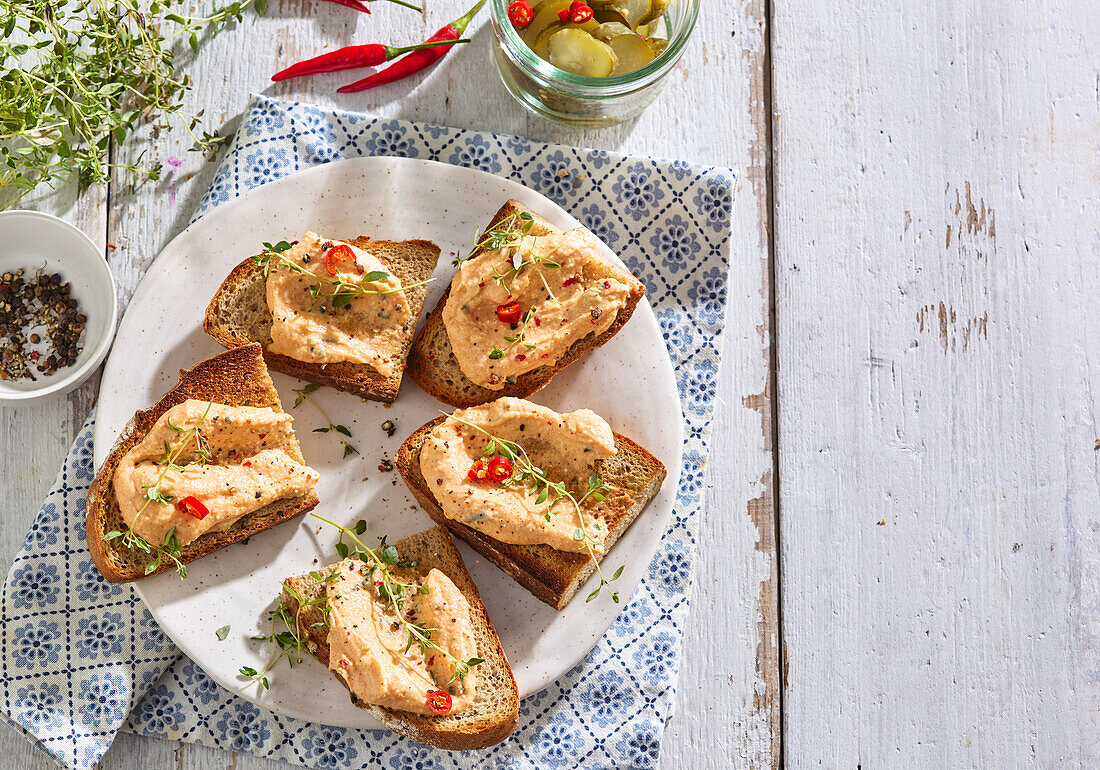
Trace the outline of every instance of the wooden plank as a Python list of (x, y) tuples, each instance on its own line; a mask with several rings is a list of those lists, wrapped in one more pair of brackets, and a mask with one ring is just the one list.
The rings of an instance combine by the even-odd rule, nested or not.
[(1100, 764), (1100, 680), (1096, 655), (1098, 561), (1095, 353), (1100, 326), (1090, 304), (1100, 288), (1098, 249), (1097, 63), (1094, 43), (1100, 9), (1062, 2), (971, 4), (934, 0), (917, 6), (787, 0), (774, 4), (775, 224), (784, 643), (787, 658), (783, 751), (791, 767), (1094, 767)]
[[(695, 41), (663, 94), (639, 120), (610, 129), (582, 131), (551, 125), (524, 113), (500, 84), (488, 54), (493, 36), (485, 13), (470, 30), (474, 41), (419, 81), (335, 99), (335, 89), (349, 77), (337, 74), (272, 86), (267, 76), (289, 62), (352, 42), (421, 40), (460, 11), (455, 3), (432, 11), (424, 18), (387, 6), (366, 17), (329, 4), (285, 0), (264, 19), (249, 21), (206, 45), (191, 70), (196, 85), (186, 109), (205, 109), (208, 124), (232, 132), (251, 91), (389, 116), (526, 135), (535, 139), (732, 166), (740, 177), (735, 202), (729, 315), (706, 518), (701, 535), (692, 613), (686, 636), (677, 707), (667, 726), (662, 755), (662, 767), (705, 766), (720, 756), (740, 756), (748, 767), (774, 767), (778, 760), (778, 680), (774, 524), (771, 514), (771, 405), (767, 391), (769, 354), (766, 174), (767, 150), (765, 138), (763, 0), (728, 7), (705, 3)], [(155, 255), (186, 223), (215, 169), (188, 150), (185, 134), (161, 132), (146, 143), (132, 141), (119, 150), (124, 161), (143, 149), (166, 166), (163, 182), (127, 191), (121, 181), (112, 188), (109, 240), (117, 246), (111, 259), (125, 299)], [(245, 770), (283, 766), (278, 763), (182, 743), (173, 753), (175, 767), (195, 770), (233, 766)], [(24, 482), (16, 518), (29, 518), (68, 444), (60, 435), (37, 452), (44, 466)], [(124, 736), (106, 757), (102, 767), (161, 766), (166, 762), (153, 746), (167, 743)], [(38, 427), (18, 415), (10, 420), (12, 436), (25, 437)], [(0, 730), (0, 751), (13, 741)], [(11, 525), (21, 536), (26, 524)]]

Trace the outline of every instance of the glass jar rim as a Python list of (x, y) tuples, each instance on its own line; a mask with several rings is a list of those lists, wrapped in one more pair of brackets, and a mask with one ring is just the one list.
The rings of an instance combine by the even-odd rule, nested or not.
[(667, 48), (646, 65), (636, 70), (616, 76), (596, 77), (575, 74), (561, 69), (540, 57), (522, 40), (514, 27), (508, 19), (507, 8), (512, 0), (492, 0), (491, 7), (493, 20), (498, 37), (502, 39), (511, 54), (527, 69), (541, 77), (557, 84), (579, 89), (577, 96), (597, 98), (628, 93), (646, 85), (668, 71), (679, 60), (696, 24), (701, 0), (676, 0), (685, 6), (676, 29), (670, 36)]

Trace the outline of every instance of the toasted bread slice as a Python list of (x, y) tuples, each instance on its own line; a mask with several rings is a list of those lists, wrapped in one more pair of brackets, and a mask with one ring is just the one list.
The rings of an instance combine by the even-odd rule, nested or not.
[[(105, 541), (103, 536), (112, 530), (125, 531), (126, 527), (114, 491), (113, 479), (117, 467), (123, 456), (140, 442), (161, 416), (171, 408), (189, 399), (206, 400), (233, 406), (269, 407), (282, 412), (280, 400), (265, 366), (260, 345), (250, 344), (219, 354), (180, 371), (179, 382), (154, 405), (146, 410), (137, 412), (128, 423), (90, 486), (86, 508), (85, 529), (87, 542), (94, 563), (107, 580), (117, 583), (132, 581), (147, 577), (146, 568), (152, 559), (152, 555), (119, 547), (117, 540)], [(226, 531), (206, 533), (181, 549), (181, 561), (187, 563), (223, 547), (240, 541), (262, 530), (290, 519), (312, 509), (318, 502), (316, 495), (311, 493), (304, 496), (279, 500), (244, 516)], [(305, 464), (296, 441), (287, 450), (293, 459)], [(175, 567), (169, 560), (164, 558), (159, 567), (147, 574), (158, 574)]]
[[(393, 543), (402, 559), (419, 561), (416, 569), (400, 570), (403, 579), (422, 578), (433, 566), (447, 575), (466, 598), (470, 605), (478, 654), (485, 661), (477, 666), (478, 684), (473, 708), (456, 714), (441, 716), (426, 716), (364, 703), (352, 695), (352, 703), (367, 710), (390, 729), (415, 741), (449, 750), (465, 750), (483, 748), (501, 742), (516, 729), (518, 722), (519, 693), (515, 680), (502, 647), (475, 585), (450, 537), (442, 527), (434, 527)], [(297, 620), (300, 633), (309, 652), (327, 667), (329, 662), (328, 627), (321, 604), (307, 604), (299, 614), (297, 596), (308, 602), (324, 596), (325, 585), (308, 575), (285, 579), (283, 594)], [(343, 678), (336, 676), (337, 680), (346, 685)]]
[[(638, 284), (610, 327), (601, 334), (588, 336), (578, 340), (553, 364), (533, 370), (517, 377), (515, 383), (506, 383), (502, 390), (492, 390), (479, 386), (467, 378), (460, 368), (452, 350), (451, 342), (443, 321), (443, 310), (450, 293), (449, 286), (426, 320), (415, 339), (407, 361), (408, 373), (415, 383), (428, 394), (455, 407), (466, 407), (482, 404), (504, 396), (527, 397), (545, 386), (559, 371), (610, 340), (626, 323), (645, 294), (644, 285)], [(561, 231), (515, 200), (509, 200), (499, 210), (485, 229), (489, 230), (522, 212), (531, 214), (534, 223), (528, 234), (537, 236), (557, 233)], [(586, 278), (613, 278), (630, 283), (637, 282), (626, 270), (602, 260), (585, 269)], [(471, 258), (480, 254), (482, 249), (474, 249)]]
[[(440, 417), (422, 426), (402, 444), (395, 456), (395, 465), (413, 494), (435, 522), (445, 527), (511, 576), (539, 599), (559, 610), (563, 609), (596, 568), (589, 554), (563, 552), (546, 545), (521, 545), (504, 543), (452, 519), (447, 518), (424, 478), (420, 466), (420, 450), (428, 434), (447, 417)], [(611, 489), (596, 509), (608, 528), (604, 554), (597, 557), (601, 562), (619, 538), (658, 492), (666, 476), (666, 468), (655, 456), (629, 438), (615, 432), (616, 454), (597, 464), (597, 474)]]
[[(396, 399), (402, 379), (402, 370), (386, 378), (369, 365), (351, 362), (313, 363), (270, 352), (272, 319), (266, 296), (266, 281), (262, 268), (249, 258), (237, 265), (221, 285), (207, 307), (203, 323), (204, 332), (228, 349), (258, 341), (264, 348), (264, 356), (270, 368), (299, 378), (349, 392), (363, 398), (391, 403)], [(423, 240), (391, 241), (373, 241), (363, 235), (348, 242), (377, 256), (405, 286), (428, 280), (434, 271), (441, 250), (435, 243)], [(423, 285), (404, 290), (412, 313), (399, 349), (393, 352), (392, 360), (404, 362), (411, 344), (416, 323), (423, 308), (428, 286)]]

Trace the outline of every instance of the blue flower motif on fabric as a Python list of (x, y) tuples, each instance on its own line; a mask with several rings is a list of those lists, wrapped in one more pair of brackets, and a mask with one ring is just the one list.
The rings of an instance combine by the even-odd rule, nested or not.
[(337, 149), (329, 145), (323, 144), (316, 144), (310, 148), (307, 158), (307, 162), (312, 165), (319, 165), (341, 159), (341, 154)]
[(653, 613), (653, 608), (642, 598), (640, 588), (638, 593), (635, 597), (623, 610), (616, 622), (622, 623), (624, 627), (635, 627), (644, 622), (649, 620)]
[(31, 609), (43, 607), (57, 603), (60, 592), (58, 566), (53, 564), (37, 564), (33, 563), (15, 570), (10, 581), (12, 602), (16, 608)]
[(152, 617), (146, 613), (148, 624), (147, 628), (140, 633), (139, 638), (143, 642), (143, 647), (146, 652), (160, 652), (167, 646), (171, 644), (171, 641)]
[(45, 683), (21, 688), (16, 693), (13, 712), (17, 713), (20, 723), (39, 734), (44, 730), (57, 729), (64, 725), (66, 715), (60, 689), (57, 684)]
[(308, 733), (303, 745), (311, 764), (323, 768), (343, 768), (358, 756), (358, 752), (353, 743), (344, 730), (332, 727), (321, 727)]
[(93, 441), (91, 431), (88, 431), (77, 437), (74, 448), (74, 454), (72, 458), (74, 479), (91, 481), (94, 477)]
[(601, 727), (619, 723), (625, 714), (634, 713), (637, 698), (633, 684), (628, 681), (624, 681), (617, 671), (612, 670), (601, 673), (594, 679), (589, 682), (587, 688), (579, 693), (581, 701), (591, 707), (594, 721)]
[(636, 673), (642, 678), (651, 682), (661, 681), (671, 670), (675, 663), (678, 645), (675, 637), (670, 633), (663, 631), (649, 637), (643, 638), (642, 645), (634, 651), (633, 658), (637, 666)]
[(29, 624), (16, 629), (13, 635), (13, 652), (15, 665), (21, 667), (35, 667), (58, 662), (64, 645), (58, 622), (47, 621), (39, 624)]
[(725, 308), (728, 290), (725, 275), (721, 268), (714, 267), (705, 271), (693, 281), (688, 291), (688, 298), (698, 308), (703, 319), (712, 324), (717, 324), (721, 322)]
[(647, 720), (643, 724), (642, 729), (637, 729), (630, 732), (618, 742), (617, 747), (627, 761), (629, 767), (641, 769), (655, 767), (659, 759), (660, 747), (660, 733), (655, 725)]
[(407, 134), (399, 122), (395, 121), (389, 121), (375, 126), (364, 145), (369, 155), (381, 156), (418, 157), (419, 153), (417, 149), (410, 140)]
[(640, 221), (651, 215), (652, 210), (666, 196), (662, 183), (648, 164), (637, 162), (625, 167), (611, 187), (617, 202), (616, 210), (631, 217), (634, 221)]
[(604, 210), (597, 204), (591, 204), (582, 208), (578, 218), (581, 223), (607, 245), (612, 248), (620, 238), (619, 234), (614, 227), (614, 223), (610, 217), (605, 216)]
[(249, 156), (245, 164), (248, 172), (244, 182), (248, 188), (254, 188), (280, 178), (292, 171), (287, 149), (275, 149), (266, 152), (262, 151)]
[(673, 354), (686, 354), (694, 341), (694, 336), (690, 324), (685, 319), (681, 310), (674, 308), (666, 308), (657, 312), (658, 323), (667, 348)]
[(675, 214), (656, 229), (655, 235), (651, 236), (649, 241), (655, 252), (660, 255), (662, 265), (674, 273), (680, 272), (693, 263), (701, 248), (697, 237), (690, 223), (683, 219), (679, 214)]
[(497, 174), (502, 170), (502, 166), (498, 159), (496, 148), (481, 136), (475, 134), (462, 145), (457, 147), (448, 159), (450, 163), (491, 173)]
[(249, 128), (251, 133), (263, 133), (262, 128), (268, 131), (278, 128), (282, 128), (285, 124), (284, 114), (280, 108), (269, 102), (267, 103), (257, 100), (243, 123)]
[(81, 658), (90, 658), (121, 653), (122, 649), (122, 613), (106, 612), (101, 615), (82, 618), (77, 625), (76, 636), (76, 645)]
[(576, 178), (573, 173), (571, 165), (564, 152), (559, 150), (549, 154), (544, 159), (536, 163), (529, 178), (532, 186), (556, 202), (563, 203), (569, 198), (575, 195), (574, 181)]
[(238, 699), (231, 708), (225, 710), (215, 726), (220, 740), (224, 742), (223, 747), (235, 751), (253, 751), (270, 739), (271, 733), (264, 721), (262, 711), (252, 704)]
[(151, 732), (161, 734), (167, 734), (174, 730), (184, 719), (184, 710), (180, 703), (176, 702), (175, 695), (164, 685), (160, 685), (142, 700), (138, 710), (137, 717), (138, 722)]
[(536, 766), (540, 768), (553, 767), (567, 767), (574, 763), (582, 748), (582, 744), (578, 729), (565, 718), (562, 714), (558, 713), (553, 716), (547, 725), (534, 736), (531, 752), (537, 760)]
[(650, 566), (648, 577), (651, 584), (661, 588), (667, 593), (675, 594), (685, 589), (690, 576), (691, 567), (690, 560), (690, 554), (686, 545), (683, 541), (677, 540), (660, 553)]
[(336, 141), (336, 134), (330, 122), (324, 114), (318, 109), (305, 107), (290, 113), (292, 126), (295, 130), (296, 139), (304, 139), (303, 134), (309, 134), (324, 143), (331, 143)]
[(43, 506), (32, 525), (26, 537), (26, 542), (40, 549), (44, 549), (48, 546), (56, 545), (59, 540), (60, 528), (57, 522), (58, 518), (56, 503), (48, 502)]
[(697, 499), (700, 493), (703, 480), (705, 476), (705, 462), (701, 454), (693, 449), (684, 453), (680, 485), (677, 495), (677, 501), (682, 504)]
[(424, 124), (422, 129), (434, 139), (438, 139), (451, 133), (451, 129), (449, 127), (429, 124)]
[(95, 674), (79, 688), (81, 706), (78, 711), (86, 724), (97, 726), (106, 726), (121, 720), (125, 716), (129, 702), (129, 694), (126, 687), (127, 676), (119, 670), (102, 674)]
[(720, 232), (729, 228), (733, 202), (731, 186), (723, 185), (707, 185), (699, 187), (695, 195), (693, 201), (695, 205), (704, 215), (703, 221), (712, 229)]
[(697, 359), (695, 365), (690, 369), (681, 385), (681, 389), (686, 408), (693, 413), (702, 414), (709, 411), (709, 404), (716, 390), (717, 378), (717, 366), (711, 359)]
[(597, 170), (602, 168), (612, 162), (610, 155), (606, 151), (598, 150), (593, 150), (588, 152), (587, 163)]
[(436, 760), (431, 750), (422, 746), (411, 745), (403, 752), (398, 754), (391, 758), (389, 763), (391, 770), (442, 770), (442, 766)]
[(506, 149), (513, 158), (517, 158), (523, 155), (529, 154), (531, 150), (531, 142), (523, 137), (515, 136), (510, 136), (505, 139), (504, 143)]
[(83, 559), (77, 564), (76, 573), (73, 579), (73, 589), (79, 601), (91, 603), (103, 601), (110, 597), (116, 597), (122, 594), (124, 587), (106, 581), (90, 559)]
[(692, 165), (686, 161), (680, 160), (674, 160), (669, 164), (668, 168), (672, 176), (678, 180), (682, 180), (687, 177), (693, 175)]
[(217, 206), (229, 200), (232, 192), (232, 170), (227, 164), (218, 171), (211, 185), (207, 190), (202, 201), (200, 203), (200, 208)]
[(205, 706), (226, 692), (219, 687), (215, 681), (208, 676), (195, 664), (188, 659), (182, 671), (181, 678), (192, 698), (198, 700)]

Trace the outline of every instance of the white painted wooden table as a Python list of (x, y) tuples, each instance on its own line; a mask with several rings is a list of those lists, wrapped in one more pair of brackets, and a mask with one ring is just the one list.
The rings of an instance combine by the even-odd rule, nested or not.
[[(637, 122), (598, 131), (570, 130), (527, 116), (505, 91), (488, 56), (492, 35), (486, 10), (468, 32), (474, 42), (450, 55), (433, 73), (412, 82), (347, 97), (332, 98), (348, 75), (331, 75), (272, 86), (269, 75), (289, 63), (351, 42), (417, 42), (462, 12), (466, 2), (430, 0), (427, 17), (377, 2), (370, 17), (317, 0), (271, 0), (267, 18), (251, 19), (205, 46), (189, 70), (197, 85), (189, 100), (191, 112), (204, 107), (207, 124), (231, 133), (252, 91), (388, 116), (523, 135), (547, 141), (689, 160), (735, 168), (740, 184), (735, 196), (730, 303), (707, 511), (704, 523), (676, 712), (666, 727), (662, 767), (703, 767), (730, 757), (740, 764), (769, 768), (779, 760), (779, 687), (776, 556), (771, 492), (772, 416), (768, 395), (770, 349), (765, 39), (764, 0), (728, 6), (705, 2), (695, 39), (664, 94)], [(215, 168), (187, 149), (186, 131), (116, 146), (115, 157), (132, 157), (146, 147), (152, 160), (183, 159), (158, 185), (145, 184), (132, 193), (122, 181), (76, 198), (72, 189), (30, 202), (30, 206), (64, 215), (101, 243), (126, 301), (157, 252), (184, 227)], [(96, 384), (92, 381), (65, 400), (32, 408), (0, 409), (0, 460), (4, 495), (0, 506), (0, 559), (12, 559), (73, 437), (94, 402)], [(268, 770), (286, 764), (199, 747), (122, 734), (102, 762), (103, 768), (147, 768)], [(0, 724), (0, 766), (47, 769), (53, 765), (10, 728)]]
[[(1093, 391), (1100, 316), (1090, 305), (1100, 293), (1100, 5), (932, 0), (919, 4), (792, 0), (766, 2), (705, 3), (696, 41), (661, 99), (637, 122), (603, 131), (571, 131), (528, 118), (509, 99), (486, 60), (491, 33), (481, 22), (471, 45), (421, 82), (333, 102), (338, 75), (271, 90), (265, 78), (280, 65), (352, 40), (416, 40), (459, 12), (449, 3), (409, 30), (410, 16), (385, 7), (366, 19), (322, 3), (274, 0), (271, 15), (215, 40), (192, 69), (199, 86), (191, 100), (230, 131), (252, 89), (394, 116), (730, 166), (738, 172), (729, 314), (708, 500), (676, 712), (665, 729), (663, 767), (1068, 767), (1100, 767), (1100, 456), (1095, 449), (1100, 399)], [(185, 166), (154, 189), (100, 191), (35, 203), (74, 220), (101, 241), (127, 295), (162, 245), (181, 229), (214, 169), (190, 154), (179, 135), (154, 140), (155, 157), (185, 157)], [(0, 415), (4, 494), (0, 555), (10, 560), (96, 390), (92, 383), (64, 402)], [(277, 763), (122, 735), (103, 767), (270, 768)], [(16, 768), (50, 766), (23, 739), (2, 727), (0, 751)], [(773, 450), (778, 447), (779, 484), (773, 482)], [(772, 488), (780, 493), (778, 530)], [(115, 151), (137, 153), (137, 141)]]

